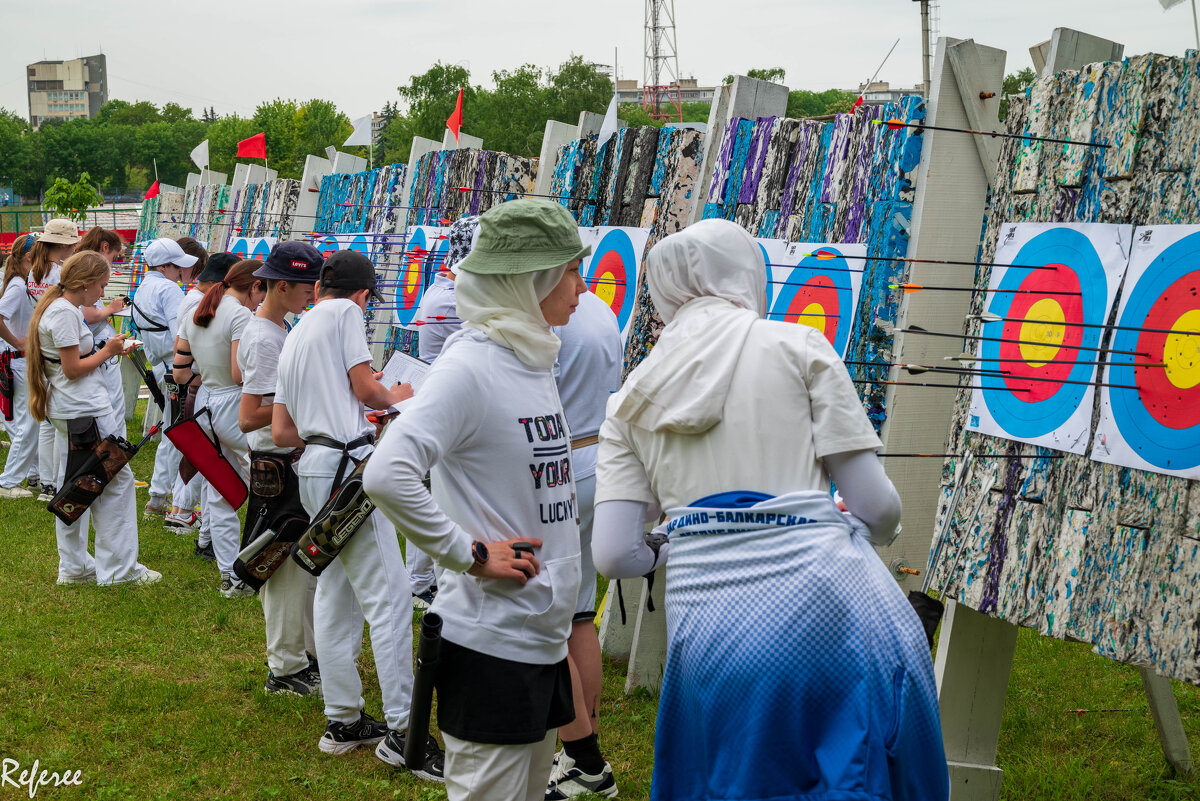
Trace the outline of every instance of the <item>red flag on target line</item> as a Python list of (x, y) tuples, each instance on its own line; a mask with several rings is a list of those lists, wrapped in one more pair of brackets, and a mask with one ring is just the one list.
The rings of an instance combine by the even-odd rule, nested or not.
[(236, 157), (241, 158), (259, 158), (266, 159), (265, 132), (262, 132), (239, 142)]
[(160, 193), (159, 181), (155, 180), (153, 184), (149, 188), (144, 197), (145, 200), (151, 199), (159, 195)]
[(454, 134), (456, 143), (459, 143), (459, 134), (462, 126), (463, 116), (463, 88), (460, 87), (457, 98), (456, 107), (454, 111), (447, 120), (446, 124), (449, 130)]

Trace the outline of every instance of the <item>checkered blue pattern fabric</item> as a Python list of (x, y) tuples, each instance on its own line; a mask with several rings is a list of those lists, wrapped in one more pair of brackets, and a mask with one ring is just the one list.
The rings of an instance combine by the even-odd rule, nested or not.
[(827, 493), (801, 492), (761, 501), (748, 496), (742, 508), (689, 507), (669, 510), (672, 525), (666, 589), (668, 652), (658, 717), (652, 799), (746, 801), (883, 799), (941, 801), (950, 794), (931, 660), (919, 619), (865, 537), (853, 534)]

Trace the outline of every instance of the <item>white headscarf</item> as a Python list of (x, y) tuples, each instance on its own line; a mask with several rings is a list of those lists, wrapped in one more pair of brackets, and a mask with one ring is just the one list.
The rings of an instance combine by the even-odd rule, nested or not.
[(705, 432), (721, 420), (735, 367), (751, 325), (766, 313), (766, 274), (761, 249), (743, 228), (727, 220), (704, 220), (662, 240), (648, 253), (646, 270), (650, 294), (666, 326), (650, 354), (631, 374), (614, 401), (614, 415), (644, 429), (692, 434)]
[(457, 311), (464, 327), (480, 330), (492, 340), (512, 350), (522, 362), (531, 367), (552, 369), (561, 344), (542, 314), (539, 304), (556, 286), (565, 272), (566, 264), (551, 269), (517, 274), (479, 274), (464, 270), (459, 273), (455, 288)]

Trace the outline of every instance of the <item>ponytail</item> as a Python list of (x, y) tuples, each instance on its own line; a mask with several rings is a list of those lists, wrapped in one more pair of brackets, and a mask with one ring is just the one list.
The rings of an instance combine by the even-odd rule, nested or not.
[(29, 272), (29, 266), (27, 258), (27, 253), (35, 241), (35, 236), (31, 233), (19, 237), (13, 242), (12, 249), (4, 265), (3, 278), (0, 282), (0, 294), (2, 294), (14, 277), (28, 278)]
[(51, 264), (50, 253), (53, 245), (45, 242), (39, 238), (33, 245), (29, 257), (32, 278), (35, 283), (42, 283), (49, 273)]
[(216, 315), (219, 306), (227, 290), (234, 290), (238, 292), (247, 292), (260, 280), (252, 274), (263, 265), (258, 260), (243, 260), (233, 265), (228, 271), (224, 280), (215, 283), (205, 294), (193, 316), (193, 323), (202, 328), (207, 328)]
[(46, 309), (67, 291), (81, 290), (108, 275), (109, 269), (107, 261), (95, 251), (82, 251), (73, 255), (64, 263), (59, 283), (46, 291), (34, 310), (26, 340), (26, 365), (30, 408), (33, 418), (40, 422), (48, 418), (49, 388), (43, 360), (44, 356), (40, 340), (39, 325)]

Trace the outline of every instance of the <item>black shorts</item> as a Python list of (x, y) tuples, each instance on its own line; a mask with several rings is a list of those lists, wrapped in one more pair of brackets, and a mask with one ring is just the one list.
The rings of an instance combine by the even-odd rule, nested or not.
[(574, 720), (571, 680), (567, 659), (548, 665), (536, 665), (502, 659), (458, 645), (443, 638), (435, 681), (439, 728), (454, 737), (473, 742), (497, 745), (517, 745), (541, 742), (548, 732)]

